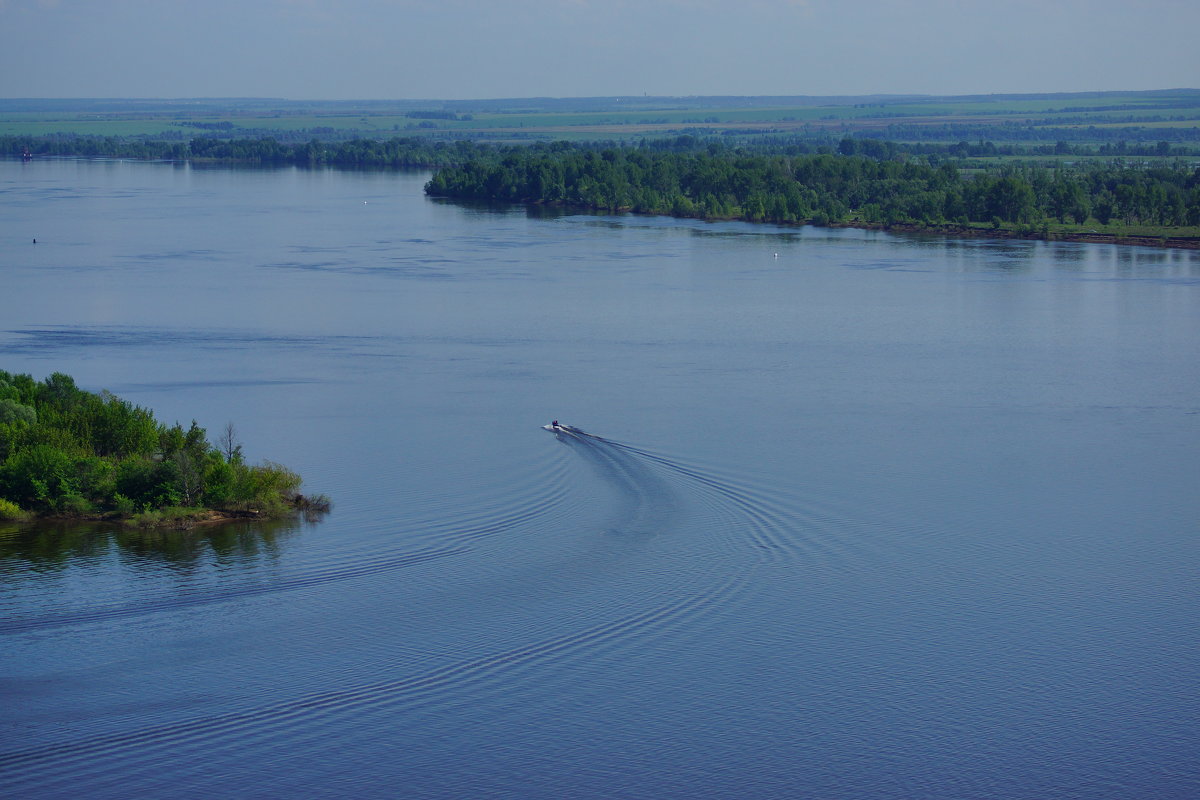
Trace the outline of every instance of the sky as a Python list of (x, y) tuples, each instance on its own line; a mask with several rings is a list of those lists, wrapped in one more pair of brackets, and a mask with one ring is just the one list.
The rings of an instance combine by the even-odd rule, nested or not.
[(271, 97), (293, 99), (472, 99), (543, 96), (968, 94), (1200, 88), (1200, 0), (541, 0), (0, 0), (0, 97), (85, 98)]

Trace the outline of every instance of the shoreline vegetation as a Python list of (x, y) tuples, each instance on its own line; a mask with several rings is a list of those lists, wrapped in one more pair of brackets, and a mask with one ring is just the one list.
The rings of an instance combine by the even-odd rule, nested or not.
[(935, 166), (927, 161), (857, 155), (861, 141), (845, 140), (842, 152), (797, 155), (647, 148), (590, 148), (562, 143), (498, 149), (494, 154), (438, 170), (424, 189), (429, 196), (494, 203), (517, 203), (690, 218), (877, 229), (959, 236), (1101, 242), (1200, 249), (1200, 169), (1177, 165), (1135, 166), (1119, 162), (1054, 168), (1009, 166), (988, 170), (966, 170), (949, 160)]
[(1053, 161), (1053, 166), (986, 160), (997, 149), (988, 142), (932, 145), (845, 138), (832, 147), (787, 137), (765, 137), (756, 143), (732, 145), (717, 139), (685, 135), (633, 144), (548, 142), (512, 145), (405, 138), (283, 144), (272, 139), (199, 139), (178, 143), (88, 138), (0, 137), (0, 155), (114, 157), (271, 166), (366, 168), (422, 167), (437, 170), (425, 188), (428, 195), (450, 199), (704, 219), (858, 228), (964, 237), (1012, 238), (1200, 249), (1200, 169), (1179, 158), (1141, 157), (1139, 153), (1171, 153), (1171, 147), (1125, 148), (1121, 157)]
[(301, 477), (280, 464), (266, 461), (259, 465), (246, 464), (233, 423), (226, 425), (215, 445), (209, 442), (206, 431), (193, 421), (188, 429), (158, 423), (150, 410), (131, 404), (106, 391), (96, 394), (78, 388), (70, 376), (57, 372), (39, 383), (29, 375), (16, 375), (0, 370), (0, 521), (51, 520), (116, 522), (135, 527), (183, 529), (235, 521), (273, 519), (297, 515), (313, 519), (331, 510), (326, 496), (300, 494)]

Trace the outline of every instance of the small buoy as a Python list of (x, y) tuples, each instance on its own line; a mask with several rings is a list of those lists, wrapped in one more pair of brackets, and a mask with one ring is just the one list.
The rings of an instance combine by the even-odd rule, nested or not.
[(779, 256), (779, 254), (777, 253), (775, 253), (773, 257), (777, 259)]

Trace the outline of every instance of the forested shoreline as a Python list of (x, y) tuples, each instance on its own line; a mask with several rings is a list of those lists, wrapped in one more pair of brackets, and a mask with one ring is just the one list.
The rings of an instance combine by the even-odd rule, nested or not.
[[(1200, 169), (1170, 159), (1171, 145), (1111, 148), (1108, 160), (1057, 161), (1055, 167), (982, 163), (999, 151), (991, 142), (930, 145), (845, 137), (833, 147), (791, 137), (771, 136), (740, 144), (685, 135), (626, 144), (561, 142), (508, 145), (402, 137), (288, 144), (270, 138), (228, 139), (203, 137), (181, 142), (105, 137), (0, 137), (0, 155), (115, 157), (284, 166), (363, 168), (423, 167), (438, 170), (425, 189), (432, 196), (500, 203), (520, 203), (696, 218), (934, 231), (949, 234), (1107, 241), (1200, 248)], [(1061, 157), (1083, 152), (1080, 148), (1060, 141), (1051, 154)], [(1156, 153), (1154, 160), (1139, 160), (1133, 153)]]
[[(583, 150), (602, 150), (618, 146), (615, 142), (502, 144), (466, 139), (449, 140), (414, 137), (327, 139), (314, 136), (302, 142), (281, 141), (273, 136), (202, 136), (186, 139), (55, 134), (38, 136), (0, 135), (0, 156), (100, 157), (182, 161), (190, 160), (261, 164), (440, 168), (505, 153), (513, 149), (566, 146)], [(726, 141), (720, 137), (683, 134), (641, 140), (619, 146), (623, 149), (720, 152), (727, 154), (797, 155), (816, 154), (858, 155), (878, 160), (918, 158), (934, 165), (949, 158), (960, 162), (1001, 157), (1037, 159), (1051, 157), (1129, 159), (1195, 156), (1197, 148), (1160, 141), (1153, 144), (1121, 141), (1097, 146), (1061, 141), (1051, 144), (996, 143), (985, 139), (952, 142), (897, 141), (860, 137), (804, 136), (784, 134), (764, 134)]]
[(320, 513), (329, 509), (329, 501), (322, 496), (308, 497), (299, 494), (300, 476), (277, 463), (247, 464), (231, 423), (214, 446), (194, 420), (188, 428), (156, 422), (152, 412), (103, 391), (98, 394), (79, 389), (71, 377), (58, 372), (39, 382), (28, 375), (14, 375), (0, 370), (0, 520), (44, 517), (124, 520), (136, 525), (185, 527), (197, 523), (249, 517), (277, 517), (299, 512)]
[(567, 145), (534, 145), (500, 150), (458, 166), (441, 168), (426, 185), (428, 195), (492, 202), (530, 203), (708, 219), (738, 219), (755, 222), (914, 227), (943, 230), (975, 226), (1048, 238), (1055, 233), (1102, 233), (1084, 226), (1114, 226), (1113, 235), (1136, 233), (1133, 228), (1151, 228), (1151, 235), (1195, 238), (1200, 224), (1200, 170), (1176, 166), (1130, 166), (1119, 162), (1052, 169), (1011, 167), (969, 172), (948, 161), (935, 166), (925, 161), (835, 154), (795, 155), (743, 154), (735, 152), (677, 152), (640, 148), (585, 149)]

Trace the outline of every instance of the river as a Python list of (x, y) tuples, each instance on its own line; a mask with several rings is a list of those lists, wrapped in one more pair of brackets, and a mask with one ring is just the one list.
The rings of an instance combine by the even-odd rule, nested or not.
[[(99, 526), (0, 525), (0, 793), (7, 797), (813, 798), (1174, 798), (1200, 795), (1200, 662), (1197, 655), (1200, 546), (1200, 253), (1081, 244), (950, 239), (871, 232), (471, 207), (423, 197), (424, 173), (228, 168), (117, 161), (0, 161), (0, 369), (41, 378), (58, 371), (152, 409), (162, 422), (200, 422), (213, 436), (232, 421), (249, 459), (283, 462), (335, 503), (326, 519), (145, 536)], [(555, 417), (583, 432), (559, 436), (539, 428)]]

